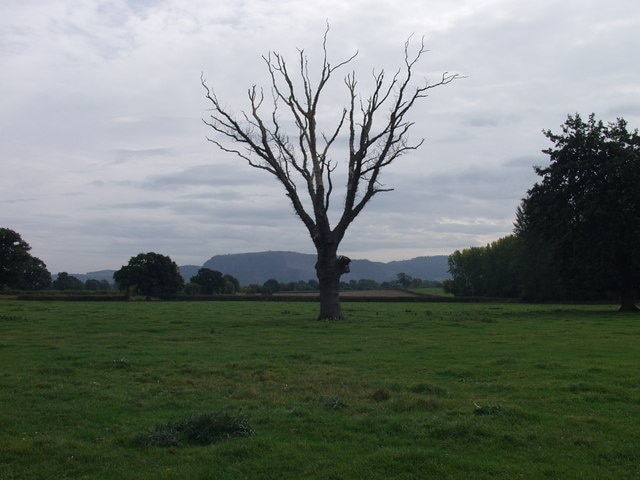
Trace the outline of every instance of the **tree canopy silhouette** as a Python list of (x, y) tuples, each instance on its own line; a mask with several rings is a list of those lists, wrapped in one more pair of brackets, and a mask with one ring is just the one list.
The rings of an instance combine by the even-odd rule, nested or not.
[(20, 234), (8, 228), (0, 228), (0, 291), (9, 289), (30, 290), (39, 290), (47, 288), (51, 285), (51, 274), (47, 269), (45, 263), (39, 258), (32, 256), (30, 252), (31, 248), (29, 244), (23, 240)]
[(544, 135), (555, 145), (544, 151), (550, 158), (549, 167), (536, 167), (536, 173), (542, 177), (528, 192), (517, 212), (516, 232), (529, 245), (550, 250), (558, 273), (568, 291), (620, 291), (621, 311), (638, 310), (634, 303), (640, 284), (640, 223), (637, 218), (640, 207), (640, 137), (637, 130), (628, 131), (626, 121), (621, 118), (608, 124), (596, 120), (592, 113), (586, 122), (577, 114), (568, 117), (559, 135), (545, 130)]
[(126, 291), (130, 295), (143, 295), (149, 297), (165, 299), (174, 297), (184, 286), (184, 282), (177, 265), (170, 257), (153, 252), (139, 254), (129, 260), (128, 264), (123, 266), (112, 275), (121, 291)]

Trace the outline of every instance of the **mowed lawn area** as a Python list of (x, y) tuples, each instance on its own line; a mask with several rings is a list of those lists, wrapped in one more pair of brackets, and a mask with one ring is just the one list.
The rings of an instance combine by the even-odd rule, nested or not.
[[(369, 479), (640, 479), (640, 315), (616, 313), (616, 306), (579, 306), (504, 304), (344, 302), (347, 321), (316, 322), (318, 304), (298, 302), (51, 302), (1, 300), (0, 305), (0, 479), (14, 479)], [(243, 426), (201, 442), (175, 435), (177, 426), (203, 416), (236, 420)], [(212, 423), (193, 427), (211, 431), (218, 427)]]

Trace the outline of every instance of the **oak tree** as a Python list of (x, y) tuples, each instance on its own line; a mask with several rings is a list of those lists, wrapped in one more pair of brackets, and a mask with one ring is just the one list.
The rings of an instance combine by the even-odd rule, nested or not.
[(200, 293), (209, 295), (212, 294), (220, 294), (225, 292), (226, 281), (222, 273), (208, 268), (200, 268), (197, 273), (197, 274), (191, 277), (190, 282), (200, 286)]
[(170, 257), (153, 252), (141, 253), (129, 260), (128, 264), (121, 267), (118, 271), (114, 272), (113, 278), (121, 291), (125, 291), (132, 295), (136, 294), (154, 298), (166, 299), (174, 297), (184, 286), (184, 282), (177, 265)]
[(83, 282), (75, 276), (70, 275), (66, 272), (58, 272), (56, 279), (52, 283), (52, 287), (54, 290), (69, 291), (76, 291), (83, 290), (84, 286)]
[[(203, 120), (217, 134), (208, 139), (224, 151), (233, 153), (253, 167), (269, 173), (283, 186), (294, 210), (309, 232), (317, 253), (316, 271), (320, 290), (320, 319), (339, 319), (343, 317), (339, 299), (340, 276), (349, 271), (349, 257), (338, 255), (338, 248), (348, 228), (375, 195), (392, 190), (381, 183), (382, 170), (407, 152), (417, 149), (424, 141), (409, 142), (408, 134), (413, 124), (408, 115), (417, 101), (425, 97), (431, 89), (453, 82), (459, 75), (446, 72), (433, 83), (426, 81), (414, 86), (415, 67), (426, 51), (423, 40), (415, 53), (411, 52), (409, 39), (405, 44), (403, 66), (388, 78), (384, 70), (373, 74), (373, 90), (366, 96), (360, 93), (355, 73), (344, 75), (345, 105), (337, 114), (335, 124), (328, 130), (321, 128), (323, 121), (321, 106), (327, 87), (337, 70), (345, 67), (355, 59), (357, 53), (336, 64), (330, 64), (327, 53), (328, 27), (323, 37), (318, 79), (311, 78), (308, 56), (301, 49), (292, 69), (281, 54), (272, 52), (263, 57), (270, 82), (270, 94), (255, 85), (248, 89), (248, 107), (237, 116), (201, 78), (210, 107), (210, 118)], [(346, 186), (338, 218), (332, 223), (329, 212), (335, 185)], [(347, 144), (341, 170), (337, 170), (340, 161), (333, 154), (343, 134)], [(344, 171), (345, 179), (333, 178)]]

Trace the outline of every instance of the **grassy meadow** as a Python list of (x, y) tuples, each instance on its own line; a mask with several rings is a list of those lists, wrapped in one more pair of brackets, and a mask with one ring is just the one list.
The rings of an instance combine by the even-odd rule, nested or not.
[[(0, 300), (0, 479), (344, 479), (640, 479), (640, 316), (617, 313), (615, 306), (430, 303), (343, 303), (347, 321), (327, 323), (314, 321), (318, 309), (315, 303), (263, 302), (47, 302)], [(197, 443), (173, 436), (173, 427), (201, 414), (243, 421), (245, 435), (225, 434), (218, 441)], [(172, 438), (169, 442), (147, 440)]]

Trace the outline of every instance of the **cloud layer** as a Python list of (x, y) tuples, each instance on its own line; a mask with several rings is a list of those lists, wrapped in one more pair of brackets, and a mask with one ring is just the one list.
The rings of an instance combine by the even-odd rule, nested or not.
[[(21, 2), (9, 0), (0, 20), (0, 93), (1, 226), (16, 229), (53, 271), (83, 272), (122, 265), (139, 252), (155, 251), (169, 255), (180, 264), (201, 264), (214, 254), (269, 250), (314, 251), (310, 239), (275, 180), (205, 141), (212, 133), (202, 122), (208, 107), (200, 81), (202, 74), (224, 103), (238, 113), (247, 107), (246, 89), (254, 84), (268, 88), (268, 77), (261, 56), (274, 49), (294, 62), (299, 48), (304, 48), (312, 63), (319, 55), (326, 20), (332, 25), (327, 49), (334, 64), (359, 51), (357, 59), (342, 74), (355, 70), (365, 94), (373, 70), (395, 71), (401, 64), (404, 42), (411, 34), (416, 42), (423, 34), (429, 52), (421, 59), (419, 75), (435, 82), (445, 70), (468, 77), (436, 90), (413, 111), (411, 139), (425, 139), (424, 145), (387, 168), (382, 182), (395, 190), (379, 195), (354, 223), (341, 248), (351, 257), (385, 261), (434, 254), (447, 254), (456, 249), (485, 244), (511, 232), (516, 206), (536, 179), (532, 167), (545, 162), (543, 129), (558, 130), (568, 113), (595, 114), (604, 121), (624, 116), (633, 128), (640, 125), (637, 48), (640, 43), (640, 8), (635, 1), (551, 1), (521, 2), (513, 0), (423, 1), (219, 1), (138, 0)], [(338, 75), (321, 111), (328, 119), (342, 108), (346, 93)]]

